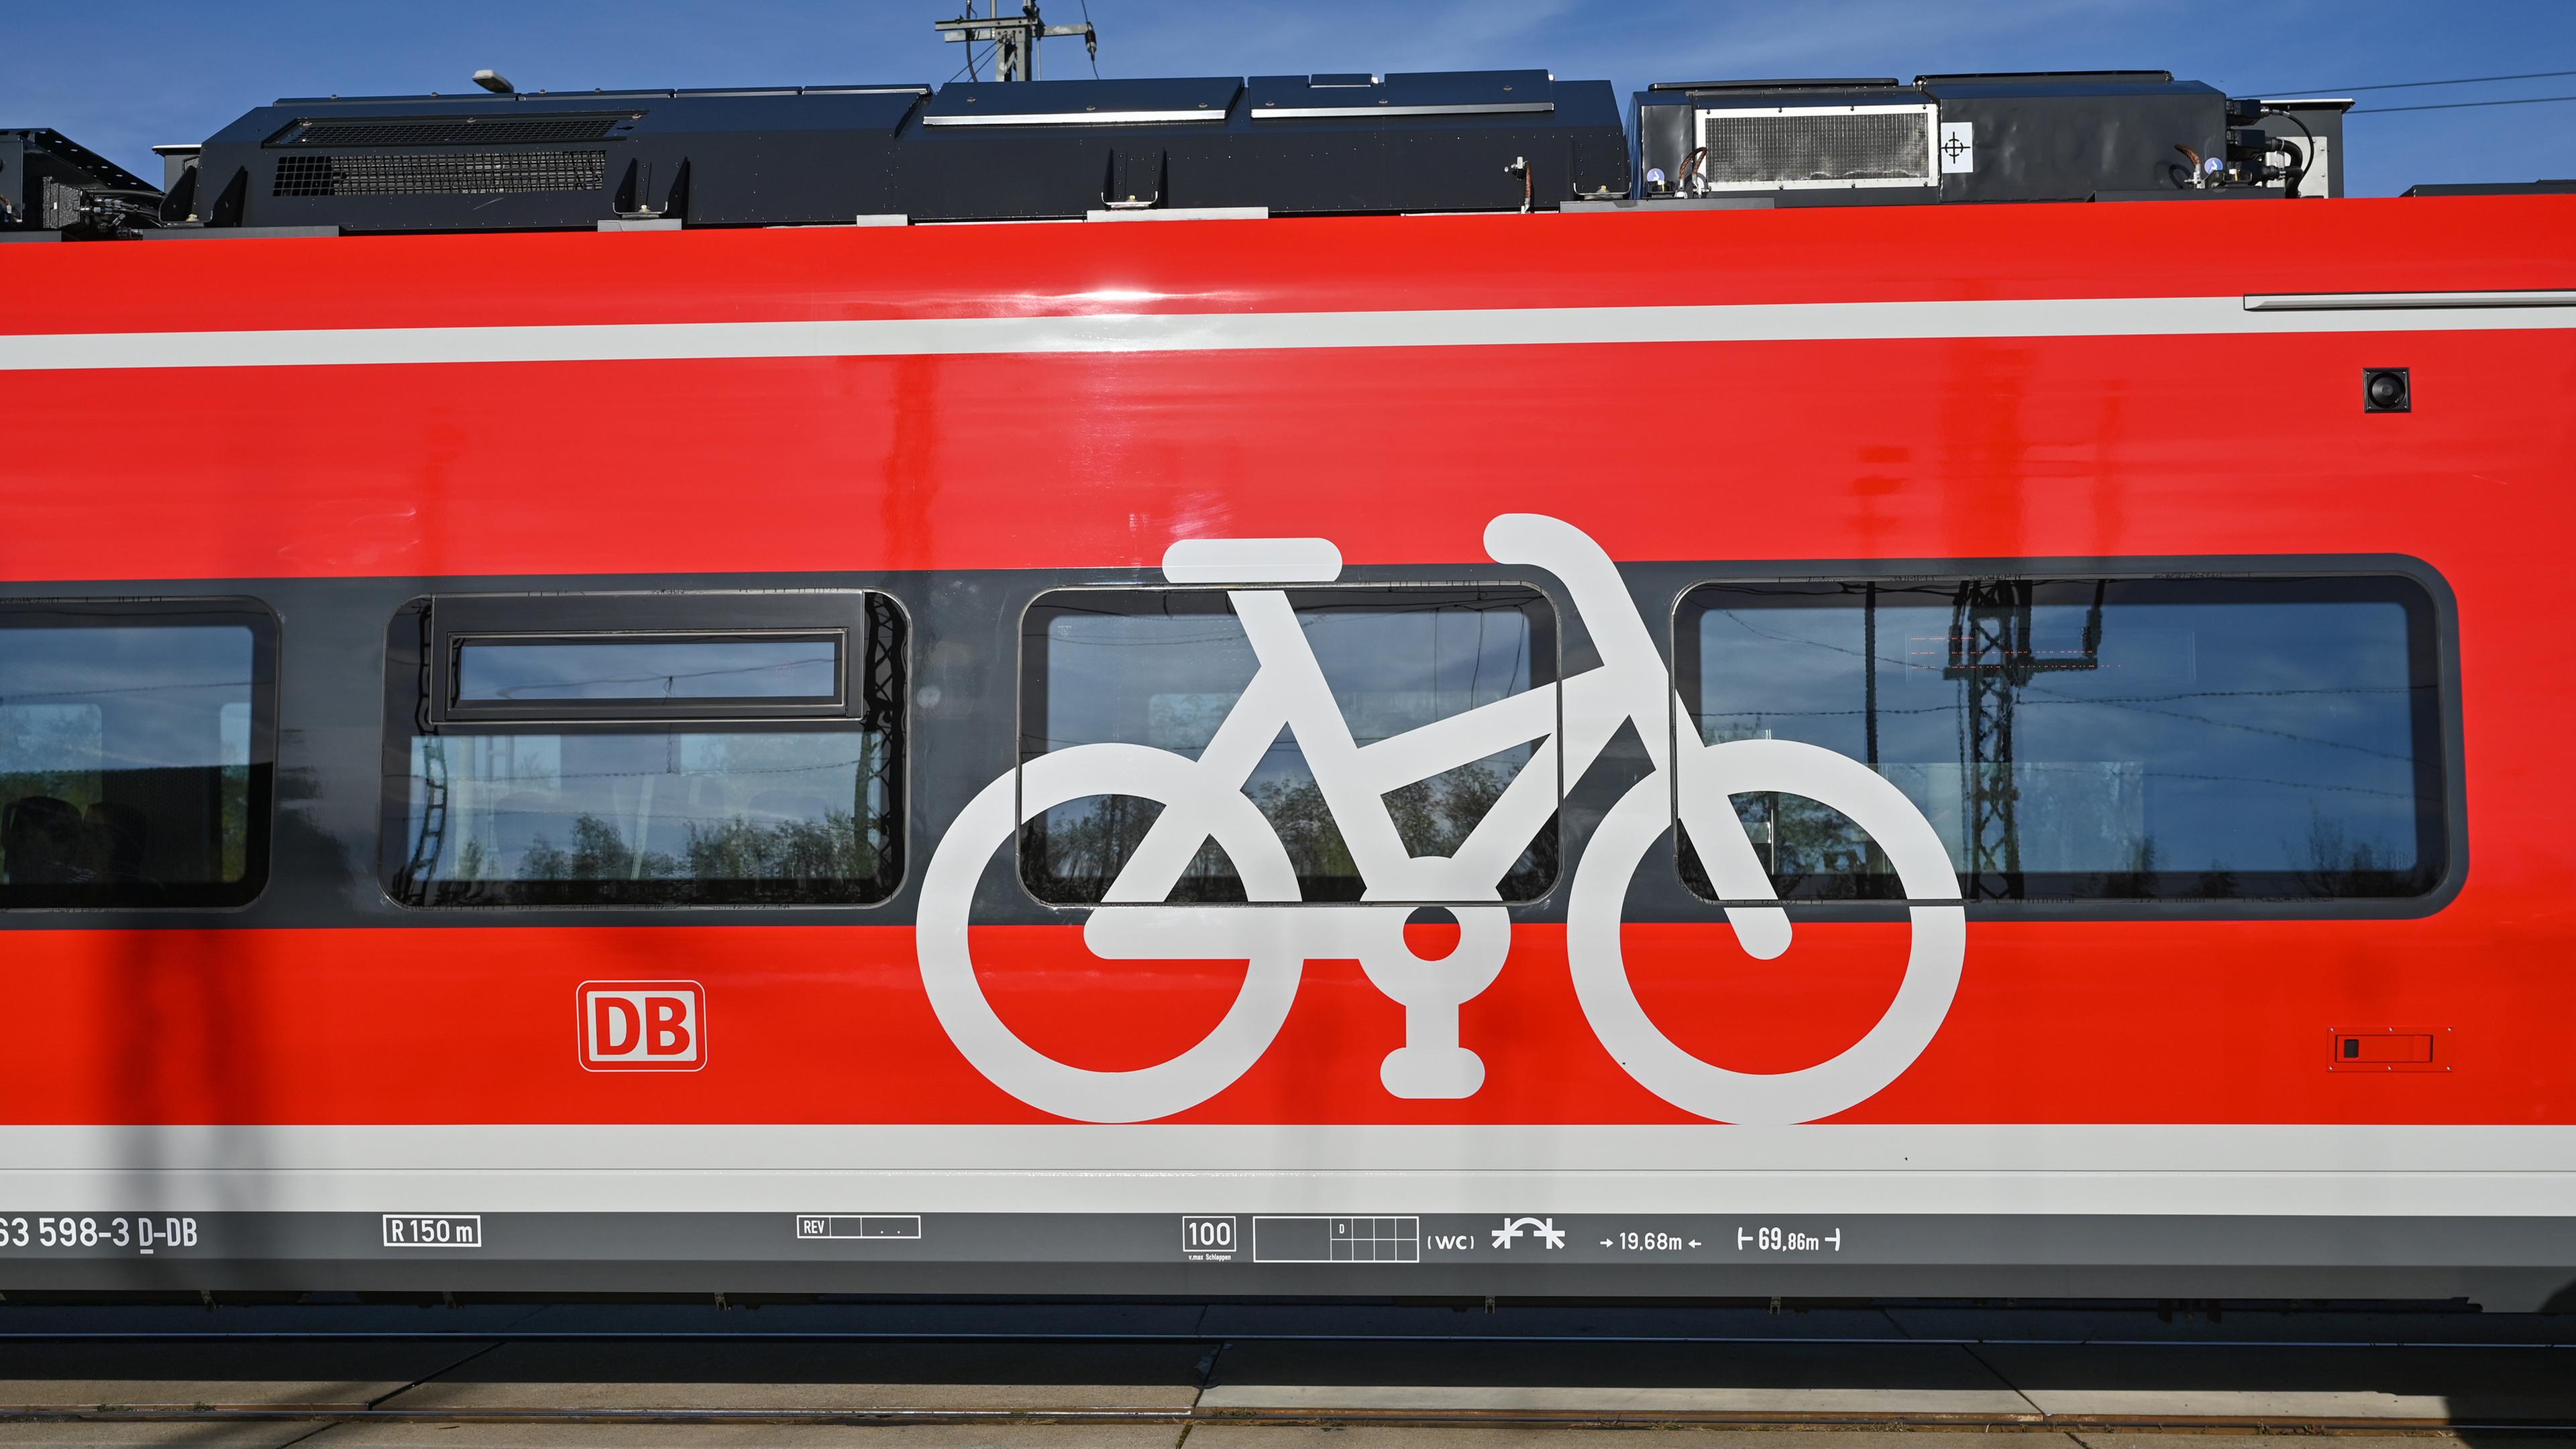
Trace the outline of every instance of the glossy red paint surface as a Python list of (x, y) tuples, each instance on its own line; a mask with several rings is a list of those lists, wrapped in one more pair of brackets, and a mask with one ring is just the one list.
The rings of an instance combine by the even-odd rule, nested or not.
[[(9, 375), (19, 409), (57, 436), (166, 438), (166, 466), (111, 468), (77, 446), (16, 449), (0, 496), (0, 576), (12, 581), (1150, 566), (1181, 536), (1326, 535), (1358, 564), (1478, 561), (1484, 522), (1511, 509), (1566, 517), (1626, 561), (2403, 553), (2429, 563), (2457, 593), (2472, 870), (2446, 909), (2412, 921), (1971, 923), (1965, 984), (1933, 1044), (1899, 1081), (1837, 1121), (2576, 1123), (2576, 917), (2566, 723), (2566, 540), (2576, 517), (2576, 342), (2563, 330), (2107, 337), (33, 372)], [(1123, 313), (1615, 306), (2560, 287), (2576, 282), (2576, 201), (2544, 199), (2303, 203), (2249, 230), (2235, 208), (2143, 205), (209, 243), (7, 249), (0, 334)], [(0, 1119), (16, 1122), (1009, 1122), (1047, 1119), (985, 1081), (946, 1040), (924, 997), (907, 924), (861, 927), (15, 932), (5, 938), (17, 1039), (0, 1060)], [(1403, 1016), (1350, 962), (1312, 962), (1286, 1028), (1255, 1069), (1181, 1121), (1661, 1123), (1692, 1120), (1633, 1082), (1591, 1035), (1569, 985), (1561, 927), (1521, 925), (1503, 976), (1462, 1013), (1488, 1084), (1465, 1101), (1401, 1101), (1377, 1082)], [(1705, 924), (1630, 927), (1630, 968), (1657, 1024), (1710, 1062), (1776, 1072), (1828, 1058), (1865, 1030), (1897, 985), (1901, 927), (1806, 924), (1788, 957), (1751, 961), (1713, 911)], [(995, 1008), (1035, 1046), (1094, 1070), (1145, 1066), (1183, 1048), (1223, 1012), (1241, 968), (1096, 962), (1071, 928), (988, 928), (976, 941)], [(712, 1062), (699, 1073), (585, 1075), (570, 1050), (572, 986), (586, 979), (693, 979), (709, 990)], [(2325, 1028), (2358, 1021), (2452, 1027), (2459, 1070), (2374, 1077), (2324, 1071)], [(2413, 369), (2415, 412), (2364, 417), (2357, 374), (2369, 364)]]
[[(25, 1122), (1011, 1122), (1048, 1120), (985, 1081), (948, 1043), (922, 995), (908, 928), (606, 928), (471, 931), (67, 932), (12, 937), (17, 1017), (53, 1026), (21, 1037), (5, 1065), (9, 1120)], [(1972, 924), (1966, 979), (1939, 1037), (1897, 1084), (1834, 1120), (1861, 1122), (2568, 1122), (2576, 1119), (2576, 1085), (2557, 1047), (2576, 997), (2545, 929), (2503, 929), (2471, 895), (2432, 920), (2394, 923)], [(1403, 1042), (1402, 1012), (1346, 961), (1312, 962), (1285, 1031), (1240, 1083), (1174, 1120), (1212, 1122), (1684, 1122), (1692, 1119), (1628, 1079), (1589, 1031), (1568, 982), (1560, 928), (1523, 925), (1501, 979), (1463, 1010), (1462, 1038), (1488, 1062), (1486, 1088), (1461, 1102), (1399, 1101), (1378, 1085), (1378, 1061)], [(1627, 943), (1638, 992), (1666, 1031), (1710, 1061), (1745, 1070), (1791, 1070), (1839, 1052), (1882, 1010), (1901, 968), (1901, 926), (1802, 924), (1800, 944), (1771, 964), (1742, 957), (1713, 913), (1710, 926), (1631, 926)], [(985, 987), (1005, 1020), (1041, 1050), (1094, 1071), (1148, 1066), (1193, 1044), (1230, 1001), (1242, 967), (1220, 963), (1098, 963), (1070, 929), (1019, 926), (978, 932)], [(586, 1074), (573, 1057), (572, 985), (611, 970), (687, 975), (708, 990), (710, 1065), (690, 1074)], [(2381, 1079), (2325, 1071), (2324, 1027), (2349, 1018), (2453, 1025), (2461, 1070)]]

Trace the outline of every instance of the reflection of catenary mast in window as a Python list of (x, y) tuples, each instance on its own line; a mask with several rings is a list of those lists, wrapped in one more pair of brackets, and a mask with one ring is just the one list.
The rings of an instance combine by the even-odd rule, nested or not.
[[(1959, 736), (1969, 897), (2016, 898), (2024, 894), (2017, 816), (2019, 788), (2014, 778), (2014, 715), (2019, 693), (2039, 673), (2098, 669), (2106, 582), (2096, 581), (2078, 650), (2043, 657), (2033, 641), (2033, 582), (2026, 580), (1963, 581), (1955, 594), (1944, 677), (1962, 682)], [(1876, 740), (1875, 699), (1872, 689), (1870, 735)]]

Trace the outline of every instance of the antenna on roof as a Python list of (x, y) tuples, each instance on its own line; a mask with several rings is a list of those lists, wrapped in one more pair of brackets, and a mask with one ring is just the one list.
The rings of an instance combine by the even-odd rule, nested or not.
[(1044, 23), (1037, 0), (1025, 0), (1016, 16), (1000, 15), (1001, 0), (989, 0), (987, 17), (973, 17), (969, 0), (966, 13), (957, 19), (933, 22), (945, 41), (967, 43), (971, 47), (980, 42), (994, 45), (996, 80), (1011, 81), (1038, 79), (1038, 40), (1080, 35), (1096, 64), (1097, 34), (1089, 19), (1079, 24), (1050, 26)]

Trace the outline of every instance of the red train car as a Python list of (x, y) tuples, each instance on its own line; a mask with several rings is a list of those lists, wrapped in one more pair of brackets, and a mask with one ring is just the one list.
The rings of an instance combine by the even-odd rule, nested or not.
[(0, 494), (0, 919), (12, 1030), (0, 1063), (0, 1286), (878, 1292), (2429, 1297), (2537, 1307), (2576, 1281), (2576, 1013), (2556, 561), (2576, 504), (2575, 198), (2504, 196), (2235, 206), (2071, 204), (260, 239), (0, 250), (0, 359), (20, 421)]

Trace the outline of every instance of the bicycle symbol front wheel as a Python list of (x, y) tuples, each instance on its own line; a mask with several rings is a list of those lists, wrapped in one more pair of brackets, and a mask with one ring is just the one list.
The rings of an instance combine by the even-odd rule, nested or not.
[(1295, 901), (1299, 886), (1285, 847), (1265, 817), (1237, 788), (1207, 788), (1197, 763), (1182, 755), (1141, 746), (1103, 742), (1050, 753), (1030, 761), (1016, 776), (1005, 774), (981, 791), (944, 834), (925, 875), (917, 928), (918, 957), (925, 989), (947, 1036), (987, 1078), (1020, 1100), (1049, 1113), (1091, 1122), (1134, 1122), (1167, 1116), (1202, 1102), (1233, 1083), (1261, 1057), (1284, 1024), (1298, 988), (1304, 962), (1289, 936), (1261, 919), (1271, 914), (1229, 905), (1159, 909), (1208, 913), (1205, 928), (1188, 933), (1199, 942), (1230, 943), (1248, 968), (1237, 998), (1210, 1034), (1168, 1061), (1132, 1071), (1098, 1071), (1066, 1065), (1030, 1047), (996, 1014), (976, 975), (968, 936), (976, 887), (995, 851), (1015, 840), (1021, 819), (1081, 798), (1130, 795), (1163, 805), (1156, 829), (1180, 829), (1191, 850), (1210, 837), (1226, 852), (1251, 902)]
[[(1607, 813), (1586, 847), (1570, 896), (1567, 938), (1570, 966), (1579, 1001), (1596, 1035), (1630, 1075), (1661, 1098), (1701, 1117), (1743, 1124), (1786, 1124), (1830, 1116), (1870, 1098), (1910, 1067), (1940, 1028), (1959, 984), (1965, 953), (1964, 907), (1929, 903), (1958, 897), (1952, 863), (1932, 825), (1900, 790), (1860, 762), (1819, 747), (1784, 740), (1741, 740), (1709, 745), (1683, 740), (1675, 756), (1685, 829), (1729, 897), (1765, 900), (1770, 894), (1728, 801), (1731, 794), (1774, 791), (1811, 798), (1851, 819), (1879, 844), (1910, 901), (1911, 937), (1904, 981), (1884, 1014), (1860, 1040), (1825, 1063), (1785, 1073), (1738, 1073), (1698, 1059), (1666, 1037), (1639, 1003), (1622, 956), (1621, 927), (1627, 893), (1637, 868), (1673, 821), (1674, 779), (1659, 771), (1632, 787)], [(1739, 910), (1738, 935), (1753, 935), (1743, 914), (1778, 909), (1756, 906)]]

